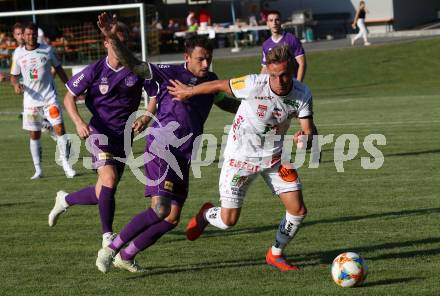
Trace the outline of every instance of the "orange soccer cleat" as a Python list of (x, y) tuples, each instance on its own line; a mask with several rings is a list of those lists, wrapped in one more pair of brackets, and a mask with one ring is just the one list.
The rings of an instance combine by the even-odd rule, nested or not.
[(301, 269), (298, 266), (289, 264), (282, 255), (273, 255), (271, 250), (272, 248), (270, 247), (267, 252), (266, 257), (266, 263), (278, 269), (283, 272), (288, 271), (297, 270)]
[(204, 204), (203, 204), (196, 216), (192, 217), (187, 225), (186, 230), (186, 235), (188, 240), (193, 241), (195, 240), (201, 235), (208, 224), (208, 223), (204, 218), (203, 216), (206, 211), (214, 206), (212, 203), (208, 202)]

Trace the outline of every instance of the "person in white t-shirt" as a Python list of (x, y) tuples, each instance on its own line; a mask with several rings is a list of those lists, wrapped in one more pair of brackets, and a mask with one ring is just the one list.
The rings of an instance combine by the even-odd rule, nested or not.
[(210, 93), (224, 92), (242, 100), (229, 132), (219, 184), (221, 207), (215, 207), (210, 203), (205, 203), (196, 216), (191, 219), (185, 231), (189, 240), (195, 240), (202, 234), (205, 227), (209, 224), (221, 229), (228, 229), (237, 223), (248, 187), (257, 176), (261, 175), (274, 194), (278, 195), (286, 210), (276, 234), (275, 244), (266, 253), (266, 262), (282, 271), (296, 270), (300, 268), (290, 264), (283, 258), (283, 250), (296, 234), (307, 212), (303, 199), (300, 180), (295, 169), (290, 163), (281, 160), (283, 142), (292, 118), (297, 118), (301, 129), (295, 133), (294, 140), (297, 144), (303, 144), (311, 147), (312, 137), (317, 131), (313, 121), (312, 94), (306, 85), (294, 79), (294, 58), (287, 44), (272, 49), (267, 55), (267, 74), (251, 75), (228, 80), (217, 80), (190, 87), (176, 81), (167, 89), (179, 100), (185, 100), (193, 96)]
[[(25, 46), (14, 52), (11, 70), (11, 83), (17, 95), (24, 93), (23, 108), (23, 129), (30, 131), (30, 149), (35, 169), (35, 173), (31, 179), (37, 179), (43, 176), (41, 164), (41, 148), (40, 139), (43, 120), (46, 118), (53, 127), (63, 166), (66, 176), (70, 178), (74, 177), (76, 173), (72, 168), (68, 161), (68, 157), (70, 149), (70, 143), (65, 133), (61, 107), (57, 97), (55, 82), (51, 74), (51, 65), (55, 68), (61, 80), (65, 83), (68, 81), (67, 76), (58, 59), (52, 47), (37, 42), (37, 36), (38, 28), (35, 24), (31, 23), (25, 26), (23, 35)], [(18, 82), (20, 74), (22, 77), (22, 83)]]
[[(17, 46), (14, 52), (23, 49), (25, 45), (24, 42), (23, 34), (24, 30), (24, 25), (18, 22), (17, 21), (12, 28), (12, 34), (15, 40), (16, 40)], [(56, 136), (53, 130), (53, 128), (49, 121), (47, 119), (43, 119), (42, 124), (42, 132), (48, 132), (52, 139), (56, 140)], [(52, 74), (54, 69), (52, 68), (51, 70)], [(20, 82), (21, 80), (21, 75), (20, 77)]]

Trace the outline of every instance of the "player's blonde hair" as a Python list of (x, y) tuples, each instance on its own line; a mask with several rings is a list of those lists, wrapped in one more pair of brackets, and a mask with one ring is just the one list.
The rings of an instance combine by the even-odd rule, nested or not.
[(281, 63), (286, 61), (289, 62), (293, 61), (294, 58), (292, 53), (288, 45), (287, 44), (283, 44), (283, 45), (278, 46), (270, 50), (266, 56), (266, 64), (269, 65), (267, 64)]

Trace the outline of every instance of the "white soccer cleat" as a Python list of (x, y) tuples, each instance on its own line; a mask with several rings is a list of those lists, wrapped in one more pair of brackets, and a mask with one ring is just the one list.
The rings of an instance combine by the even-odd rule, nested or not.
[(372, 44), (370, 42), (366, 42), (365, 41), (364, 46), (370, 46)]
[(120, 255), (119, 252), (115, 257), (113, 263), (114, 266), (121, 269), (126, 270), (132, 273), (141, 273), (146, 272), (146, 269), (145, 269), (139, 265), (137, 263), (135, 260), (123, 260)]
[(117, 233), (109, 233), (111, 232), (104, 234), (102, 240), (102, 248), (108, 247), (116, 237), (117, 235)]
[(39, 179), (43, 177), (43, 174), (40, 170), (39, 172), (35, 172), (35, 174), (29, 179), (34, 180)]
[(67, 208), (65, 207), (66, 203), (65, 198), (69, 194), (63, 191), (58, 191), (55, 199), (55, 203), (53, 208), (49, 214), (48, 219), (48, 223), (50, 227), (52, 227), (56, 225), (59, 215), (65, 212), (66, 212)]
[(71, 178), (75, 177), (76, 173), (75, 169), (74, 171), (73, 168), (69, 165), (71, 164), (64, 164), (63, 162), (63, 169), (67, 178)]
[(113, 259), (115, 255), (115, 251), (108, 247), (104, 247), (99, 250), (98, 253), (96, 261), (96, 265), (99, 271), (106, 273), (110, 270)]

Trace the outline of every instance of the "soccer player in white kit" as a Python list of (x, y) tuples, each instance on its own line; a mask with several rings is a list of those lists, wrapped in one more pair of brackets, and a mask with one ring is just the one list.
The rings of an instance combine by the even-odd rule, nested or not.
[[(65, 84), (67, 81), (67, 76), (54, 52), (53, 48), (47, 45), (37, 43), (37, 36), (38, 28), (35, 24), (31, 23), (25, 26), (23, 35), (25, 46), (14, 52), (11, 70), (11, 83), (17, 95), (24, 93), (23, 110), (23, 129), (30, 131), (30, 149), (35, 169), (35, 173), (31, 179), (37, 179), (43, 176), (41, 164), (41, 147), (40, 140), (43, 119), (47, 119), (53, 127), (56, 135), (56, 139), (59, 149), (64, 171), (68, 178), (74, 177), (76, 173), (68, 162), (69, 149), (70, 144), (65, 131), (63, 122), (62, 111), (58, 100), (55, 86), (55, 82), (51, 74), (51, 66), (53, 66), (61, 79)], [(22, 76), (22, 84), (20, 84), (19, 79), (20, 73)]]
[[(290, 126), (291, 118), (297, 118), (302, 129), (295, 133), (294, 140), (297, 144), (303, 143), (311, 147), (312, 137), (317, 131), (313, 121), (312, 96), (308, 86), (294, 79), (294, 58), (287, 44), (273, 48), (267, 55), (267, 74), (253, 75), (227, 80), (218, 80), (189, 87), (175, 80), (169, 90), (177, 99), (182, 100), (201, 94), (223, 92), (242, 100), (229, 133), (228, 139), (224, 154), (224, 161), (219, 182), (221, 207), (215, 207), (210, 203), (205, 203), (196, 216), (191, 219), (185, 231), (189, 240), (196, 240), (201, 234), (208, 223), (220, 229), (227, 229), (235, 225), (238, 221), (247, 189), (254, 179), (260, 174), (274, 194), (278, 195), (287, 210), (277, 230), (275, 242), (267, 251), (266, 262), (282, 271), (296, 270), (300, 267), (288, 263), (283, 256), (283, 250), (296, 234), (307, 212), (303, 199), (300, 180), (295, 169), (289, 162), (285, 163), (281, 160), (281, 156), (284, 137)], [(303, 142), (307, 139), (307, 144)]]

